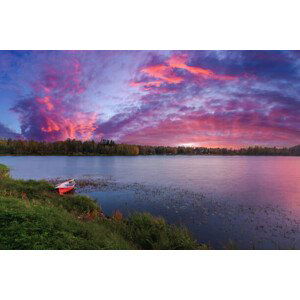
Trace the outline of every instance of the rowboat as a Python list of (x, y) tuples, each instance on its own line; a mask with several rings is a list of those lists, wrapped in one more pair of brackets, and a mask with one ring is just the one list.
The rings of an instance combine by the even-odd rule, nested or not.
[(68, 180), (55, 186), (55, 190), (56, 188), (61, 196), (62, 195), (71, 191), (75, 189), (75, 186), (76, 184), (74, 179), (69, 179), (71, 180)]

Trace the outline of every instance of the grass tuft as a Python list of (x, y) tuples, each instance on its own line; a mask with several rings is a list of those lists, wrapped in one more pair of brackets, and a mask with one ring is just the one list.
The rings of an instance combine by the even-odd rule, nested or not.
[(148, 213), (140, 213), (138, 214), (134, 214), (126, 220), (123, 223), (119, 228), (119, 230), (122, 234), (124, 236), (133, 243), (138, 246), (139, 249), (146, 249), (150, 250), (161, 249), (207, 249), (207, 247), (203, 245), (199, 245), (192, 237), (189, 232), (185, 228), (181, 228), (174, 225), (167, 224), (163, 218), (153, 216)]
[(2, 164), (0, 164), (0, 179), (4, 178), (9, 177), (9, 171), (10, 171), (8, 167)]

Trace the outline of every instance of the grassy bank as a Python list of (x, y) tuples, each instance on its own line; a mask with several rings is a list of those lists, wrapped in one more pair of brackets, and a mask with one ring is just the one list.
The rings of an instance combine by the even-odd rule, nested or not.
[(206, 245), (199, 245), (190, 235), (186, 229), (167, 224), (163, 219), (154, 217), (149, 214), (135, 214), (127, 219), (122, 218), (122, 213), (118, 212), (111, 218), (105, 217), (99, 205), (90, 198), (78, 195), (71, 195), (59, 196), (54, 190), (52, 185), (46, 181), (22, 180), (16, 180), (9, 177), (9, 169), (1, 164), (0, 167), (0, 249), (207, 249)]

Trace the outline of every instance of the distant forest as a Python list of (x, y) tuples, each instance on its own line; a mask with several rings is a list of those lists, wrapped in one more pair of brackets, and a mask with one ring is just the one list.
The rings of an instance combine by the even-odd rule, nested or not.
[(263, 147), (257, 146), (238, 149), (217, 148), (197, 147), (188, 147), (180, 146), (176, 147), (162, 146), (145, 146), (137, 145), (117, 144), (111, 140), (102, 140), (98, 142), (94, 141), (87, 141), (71, 140), (52, 142), (41, 142), (29, 140), (20, 140), (2, 139), (0, 142), (0, 155), (83, 155), (135, 155), (133, 156), (140, 155), (271, 155), (294, 156), (300, 155), (300, 145), (289, 148)]

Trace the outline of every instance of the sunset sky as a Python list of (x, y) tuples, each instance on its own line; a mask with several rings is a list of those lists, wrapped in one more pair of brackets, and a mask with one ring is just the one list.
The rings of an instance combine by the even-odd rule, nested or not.
[(300, 143), (300, 51), (0, 51), (0, 138), (17, 138), (49, 141), (64, 140), (68, 138), (86, 140), (103, 138), (131, 144), (185, 146), (238, 147), (252, 145), (275, 146), (292, 146)]

